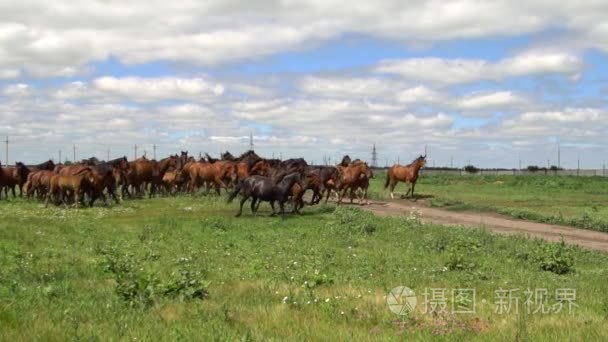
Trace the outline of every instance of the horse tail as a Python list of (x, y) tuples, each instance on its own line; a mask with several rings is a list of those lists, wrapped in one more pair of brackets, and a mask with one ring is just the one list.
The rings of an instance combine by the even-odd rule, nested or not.
[(389, 168), (387, 172), (386, 179), (384, 186), (385, 190), (389, 185), (391, 177), (392, 169), (392, 168), (393, 167)]
[(234, 190), (230, 195), (227, 201), (227, 203), (231, 203), (234, 199), (239, 193), (243, 187), (244, 185), (244, 181), (240, 181), (236, 186)]

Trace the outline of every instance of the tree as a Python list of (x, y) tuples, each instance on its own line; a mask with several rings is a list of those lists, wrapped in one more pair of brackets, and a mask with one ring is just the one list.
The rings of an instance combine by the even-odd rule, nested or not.
[(466, 165), (464, 168), (465, 171), (469, 173), (476, 173), (480, 170), (478, 168), (472, 165)]

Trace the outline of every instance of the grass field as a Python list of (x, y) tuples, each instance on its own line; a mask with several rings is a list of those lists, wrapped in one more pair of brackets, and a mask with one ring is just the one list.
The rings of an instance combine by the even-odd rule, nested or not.
[[(421, 177), (416, 187), (416, 194), (430, 197), (431, 205), (452, 210), (492, 211), (518, 218), (522, 218), (541, 222), (570, 225), (582, 228), (603, 231), (608, 231), (608, 179), (602, 177), (546, 176), (454, 176), (435, 175)], [(372, 186), (372, 197), (383, 199), (388, 198), (388, 191), (383, 188), (385, 176), (384, 172), (377, 174)], [(400, 193), (405, 193), (405, 183), (400, 183), (395, 190)]]
[[(516, 237), (495, 236), (480, 230), (451, 228), (421, 224), (415, 216), (384, 219), (354, 208), (307, 207), (303, 216), (290, 216), (284, 221), (266, 216), (233, 218), (237, 205), (225, 205), (225, 197), (183, 197), (128, 201), (109, 208), (80, 209), (44, 208), (38, 203), (13, 200), (0, 202), (0, 339), (5, 340), (172, 340), (179, 339), (212, 340), (389, 340), (442, 338), (448, 340), (566, 340), (604, 340), (608, 338), (606, 286), (608, 255)], [(548, 305), (556, 304), (555, 289), (572, 288), (577, 290), (574, 312), (522, 314), (527, 289), (548, 289)], [(386, 292), (403, 284), (417, 292), (418, 305), (414, 313), (401, 317), (391, 313), (385, 301)], [(450, 314), (453, 301), (450, 291), (466, 287), (476, 291), (475, 314)], [(520, 289), (520, 313), (496, 314), (496, 290)], [(432, 288), (446, 288), (448, 313), (432, 314), (424, 312), (424, 291)], [(434, 184), (425, 179), (419, 187), (421, 193), (428, 194), (468, 185)]]

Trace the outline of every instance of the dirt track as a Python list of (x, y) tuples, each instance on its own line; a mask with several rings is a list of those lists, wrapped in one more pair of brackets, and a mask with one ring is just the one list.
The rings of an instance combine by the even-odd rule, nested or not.
[(445, 210), (429, 207), (423, 200), (415, 201), (402, 199), (382, 202), (370, 200), (370, 204), (362, 207), (379, 215), (406, 215), (413, 211), (419, 212), (423, 222), (435, 223), (445, 225), (460, 225), (470, 227), (478, 227), (502, 234), (522, 234), (551, 241), (560, 241), (562, 234), (567, 243), (586, 248), (608, 252), (608, 233), (599, 232), (558, 225), (553, 225), (513, 219), (501, 215), (489, 213), (459, 212)]

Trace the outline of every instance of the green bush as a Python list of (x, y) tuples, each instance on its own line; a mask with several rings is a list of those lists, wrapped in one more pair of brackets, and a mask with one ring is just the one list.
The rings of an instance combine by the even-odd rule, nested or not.
[(342, 206), (338, 206), (333, 213), (333, 218), (332, 227), (351, 233), (373, 234), (376, 230), (376, 221), (373, 213), (357, 208)]
[(574, 271), (574, 260), (571, 247), (567, 246), (562, 236), (561, 242), (556, 244), (541, 244), (537, 250), (535, 256), (540, 269), (544, 271), (549, 271), (560, 275), (569, 273)]

